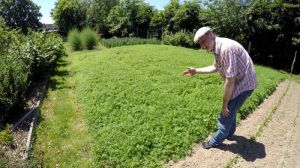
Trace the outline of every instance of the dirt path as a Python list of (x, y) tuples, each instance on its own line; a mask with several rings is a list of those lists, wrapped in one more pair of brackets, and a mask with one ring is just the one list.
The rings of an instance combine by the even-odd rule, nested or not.
[(261, 136), (256, 139), (257, 143), (262, 143), (265, 147), (265, 157), (261, 159), (257, 159), (252, 162), (248, 162), (245, 160), (239, 158), (238, 163), (232, 167), (239, 167), (243, 168), (248, 167), (262, 167), (266, 168), (268, 167), (272, 168), (277, 167), (300, 167), (300, 129), (300, 85), (292, 81), (289, 89), (286, 95), (283, 99), (275, 114), (273, 115), (272, 120), (264, 130)]
[[(284, 81), (279, 85), (274, 93), (268, 98), (251, 114), (246, 118), (248, 119), (242, 121), (238, 127), (233, 141), (225, 141), (223, 145), (218, 148), (207, 150), (202, 149), (201, 144), (196, 144), (191, 155), (182, 160), (175, 163), (171, 160), (165, 167), (180, 168), (184, 168), (188, 167), (195, 168), (202, 168), (225, 167), (229, 165), (233, 167), (300, 167), (300, 111), (300, 84), (293, 82)], [(278, 108), (276, 110), (267, 126), (263, 128), (262, 134), (256, 138), (256, 141), (250, 141), (251, 136), (255, 135), (260, 126), (278, 104)]]

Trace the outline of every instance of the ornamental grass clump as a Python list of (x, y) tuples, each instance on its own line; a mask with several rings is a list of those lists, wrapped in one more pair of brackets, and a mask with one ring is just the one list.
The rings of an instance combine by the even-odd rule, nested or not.
[(76, 29), (71, 29), (73, 30), (69, 31), (68, 35), (67, 40), (71, 47), (73, 51), (77, 51), (82, 50), (83, 46), (82, 48), (82, 41), (80, 37), (81, 37), (79, 31)]
[(88, 27), (84, 28), (80, 35), (81, 36), (81, 40), (83, 45), (83, 48), (90, 50), (94, 49), (96, 46), (98, 41), (97, 38), (97, 34), (92, 30)]

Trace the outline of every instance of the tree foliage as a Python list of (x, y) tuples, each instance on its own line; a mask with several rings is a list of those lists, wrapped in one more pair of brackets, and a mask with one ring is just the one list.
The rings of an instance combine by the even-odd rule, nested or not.
[[(249, 1), (231, 0), (212, 0), (207, 3), (207, 9), (202, 11), (200, 15), (205, 24), (211, 26), (218, 35), (235, 39), (243, 44), (246, 49), (251, 41), (251, 46), (250, 53), (255, 62), (286, 70), (289, 70), (295, 51), (299, 51), (300, 33), (300, 5), (299, 0), (277, 0), (273, 1), (269, 0), (253, 0)], [(300, 66), (295, 66), (297, 71), (299, 72)]]
[[(119, 37), (155, 37), (162, 40), (168, 44), (195, 47), (185, 38), (195, 33), (197, 29), (203, 26), (211, 26), (217, 35), (234, 39), (242, 44), (246, 48), (248, 48), (248, 44), (252, 43), (250, 52), (255, 62), (270, 65), (277, 68), (288, 70), (293, 58), (295, 51), (299, 51), (300, 41), (300, 4), (299, 0), (210, 0), (203, 3), (199, 0), (187, 0), (183, 2), (176, 0), (172, 0), (165, 6), (163, 10), (158, 10), (141, 0), (59, 0), (53, 13), (54, 19), (57, 25), (63, 29), (69, 30), (70, 27), (76, 27), (80, 29), (86, 18), (89, 26), (97, 30), (102, 37), (110, 37), (114, 36)], [(295, 66), (298, 70), (300, 73), (300, 66)], [(300, 60), (299, 58), (296, 63)]]
[(0, 3), (0, 16), (2, 16), (5, 20), (7, 26), (14, 29), (19, 29), (24, 33), (26, 34), (29, 28), (35, 30), (41, 27), (42, 25), (39, 21), (40, 17), (42, 17), (41, 13), (39, 12), (40, 8), (40, 7), (35, 4), (30, 0), (1, 0)]
[(56, 25), (57, 25), (59, 30), (62, 35), (66, 35), (72, 28), (79, 28), (79, 29), (83, 28), (86, 24), (86, 8), (84, 4), (85, 4), (78, 0), (59, 0), (55, 3), (55, 7), (51, 13)]
[(112, 35), (121, 37), (128, 36), (134, 36), (147, 37), (153, 13), (153, 7), (141, 0), (122, 0), (119, 5), (116, 5), (110, 12), (107, 18), (107, 23), (109, 27), (109, 31)]
[(183, 29), (189, 32), (193, 32), (193, 30), (197, 29), (200, 27), (201, 21), (199, 17), (200, 7), (200, 1), (198, 0), (195, 0), (191, 1), (185, 1), (184, 4), (179, 7), (178, 10), (176, 10), (174, 17), (171, 19), (174, 23), (174, 31), (177, 32)]
[(167, 23), (167, 20), (165, 16), (165, 12), (163, 11), (155, 11), (152, 17), (150, 25), (151, 31), (154, 35), (157, 38), (161, 38), (165, 27), (166, 27)]
[(169, 32), (175, 33), (174, 26), (174, 21), (173, 17), (175, 16), (175, 13), (179, 8), (180, 7), (179, 0), (171, 0), (169, 4), (164, 8), (164, 13), (166, 14), (164, 14), (166, 21), (167, 24), (164, 26), (166, 26), (166, 30)]
[(112, 8), (119, 4), (119, 0), (91, 0), (91, 1), (88, 5), (87, 14), (87, 18), (88, 22), (91, 27), (95, 27), (100, 34), (104, 37), (109, 37), (109, 28), (107, 22), (107, 18)]
[[(255, 1), (250, 9), (248, 14), (247, 19), (249, 30), (249, 37), (248, 41), (253, 42), (253, 56), (256, 62), (269, 65), (275, 67), (282, 69), (289, 70), (291, 64), (293, 60), (294, 52), (300, 49), (299, 45), (300, 33), (300, 5), (299, 0), (278, 0), (271, 3), (266, 0), (262, 0), (258, 1)], [(296, 66), (297, 71), (299, 72), (300, 68), (299, 66)], [(300, 60), (298, 59), (298, 65)]]
[(200, 16), (206, 25), (214, 28), (214, 32), (220, 36), (224, 36), (230, 38), (232, 38), (242, 43), (246, 43), (247, 29), (247, 22), (246, 15), (248, 11), (247, 7), (245, 3), (239, 0), (215, 0), (211, 1), (208, 1), (206, 4), (208, 8), (200, 13)]

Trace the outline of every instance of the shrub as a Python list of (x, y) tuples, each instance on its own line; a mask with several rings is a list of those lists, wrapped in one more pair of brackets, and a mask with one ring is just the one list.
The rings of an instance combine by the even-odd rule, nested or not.
[(7, 57), (2, 57), (0, 60), (0, 109), (1, 113), (0, 116), (0, 120), (7, 115), (9, 111), (13, 111), (13, 109), (23, 104), (24, 96), (26, 90), (28, 86), (28, 79), (29, 69), (27, 65), (26, 65), (22, 62), (18, 60), (14, 60)]
[(57, 60), (62, 56), (66, 55), (62, 40), (58, 35), (54, 34), (47, 34), (39, 32), (30, 32), (28, 36), (27, 37), (27, 43), (24, 44), (24, 50), (26, 50), (28, 57), (32, 58), (31, 67), (31, 77), (35, 78), (39, 77), (44, 74), (50, 70), (50, 67), (54, 65)]
[(9, 30), (5, 27), (5, 23), (0, 18), (0, 118), (1, 124), (4, 117), (9, 114), (14, 114), (15, 108), (22, 107), (24, 100), (24, 96), (31, 81), (29, 81), (48, 71), (49, 67), (55, 64), (55, 62), (60, 56), (65, 55), (65, 52), (62, 39), (56, 35), (50, 34), (45, 34), (38, 32), (29, 32), (27, 37), (23, 35), (19, 32), (14, 30)]
[(67, 40), (71, 47), (73, 51), (77, 51), (82, 50), (82, 43), (79, 32), (77, 29), (72, 29), (68, 34)]
[(195, 47), (194, 46), (192, 39), (193, 39), (193, 34), (189, 32), (187, 32), (183, 30), (181, 30), (173, 35), (171, 34), (165, 33), (165, 35), (163, 37), (163, 44), (178, 46), (186, 47), (191, 48)]
[[(0, 80), (0, 121), (11, 111), (19, 105), (22, 105), (24, 95), (28, 84), (29, 66), (25, 60), (26, 57), (20, 56), (25, 54), (21, 50), (20, 44), (24, 39), (20, 33), (16, 31), (8, 31), (4, 25), (5, 23), (0, 20)], [(25, 59), (19, 59), (19, 57), (23, 57)]]
[(90, 50), (94, 48), (97, 44), (98, 40), (97, 39), (97, 34), (92, 30), (88, 27), (86, 27), (81, 33), (81, 39), (83, 46), (83, 48)]
[(13, 139), (13, 135), (9, 132), (12, 130), (12, 126), (11, 125), (7, 125), (5, 129), (1, 131), (0, 132), (0, 147), (3, 146), (5, 146), (11, 144)]

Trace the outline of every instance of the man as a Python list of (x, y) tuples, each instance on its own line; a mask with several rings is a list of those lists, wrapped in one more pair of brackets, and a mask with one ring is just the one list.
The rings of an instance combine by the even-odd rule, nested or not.
[(224, 90), (223, 103), (221, 111), (218, 120), (218, 130), (209, 141), (202, 142), (202, 148), (208, 149), (220, 145), (226, 139), (231, 139), (236, 129), (236, 114), (246, 100), (257, 86), (257, 82), (253, 63), (249, 55), (242, 45), (235, 41), (230, 39), (225, 38), (217, 37), (215, 35), (209, 27), (201, 27), (196, 33), (194, 39), (194, 43), (198, 44), (202, 48), (206, 50), (214, 53), (215, 59), (213, 65), (201, 68), (197, 68), (191, 67), (184, 71), (183, 74), (185, 76), (192, 76), (198, 74), (202, 74), (211, 73), (219, 71), (220, 74), (224, 81)]

